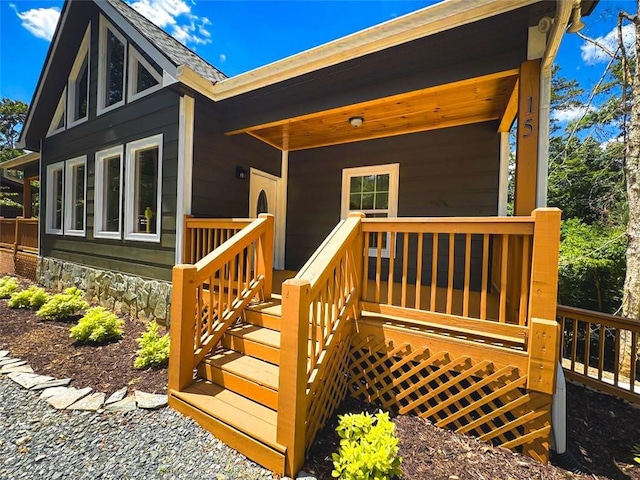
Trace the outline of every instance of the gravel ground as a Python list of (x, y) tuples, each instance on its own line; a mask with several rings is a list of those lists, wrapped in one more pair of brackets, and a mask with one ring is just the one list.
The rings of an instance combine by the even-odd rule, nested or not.
[(126, 413), (58, 412), (39, 399), (37, 393), (24, 390), (5, 377), (0, 377), (0, 479), (14, 480), (27, 479), (185, 479), (205, 478), (215, 480), (232, 479), (273, 479), (273, 474), (232, 450), (203, 430), (194, 422), (169, 408), (153, 411), (138, 410)]

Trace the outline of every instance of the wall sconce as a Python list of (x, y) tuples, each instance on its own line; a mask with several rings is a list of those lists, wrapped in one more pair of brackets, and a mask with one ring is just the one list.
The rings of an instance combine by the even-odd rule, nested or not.
[(349, 122), (353, 128), (358, 128), (362, 126), (365, 119), (361, 116), (355, 116), (350, 118), (349, 117)]
[(235, 173), (236, 171), (236, 178), (239, 179), (243, 180), (247, 178), (247, 177), (248, 170), (243, 167), (238, 165), (236, 168)]
[(573, 7), (571, 21), (571, 26), (566, 30), (570, 33), (576, 33), (583, 29), (585, 25), (581, 19), (582, 13), (580, 1)]

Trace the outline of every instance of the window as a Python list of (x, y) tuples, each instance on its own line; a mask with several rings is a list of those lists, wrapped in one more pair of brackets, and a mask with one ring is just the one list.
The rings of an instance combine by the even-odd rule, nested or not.
[(123, 164), (122, 160), (123, 152), (123, 146), (118, 146), (96, 153), (95, 170), (95, 201), (94, 224), (94, 238), (108, 238), (121, 239), (121, 207), (123, 176)]
[(53, 117), (47, 136), (51, 136), (57, 134), (65, 129), (66, 97), (66, 87), (62, 94), (59, 102)]
[(65, 200), (64, 231), (65, 235), (84, 236), (85, 232), (86, 194), (86, 156), (85, 156), (66, 161), (65, 176)]
[[(399, 164), (389, 164), (376, 166), (343, 169), (341, 218), (346, 218), (350, 211), (360, 211), (370, 218), (384, 218), (397, 216)], [(382, 237), (382, 256), (389, 257), (389, 235)], [(377, 245), (377, 236), (372, 236), (369, 243), (370, 247), (370, 255), (376, 255)]]
[(98, 115), (118, 107), (124, 104), (125, 94), (124, 90), (125, 86), (126, 70), (126, 40), (122, 35), (101, 16), (100, 21), (98, 96)]
[(54, 234), (61, 235), (63, 232), (63, 218), (64, 196), (64, 162), (60, 162), (47, 166), (46, 208), (46, 226), (45, 230), (47, 234)]
[(71, 127), (82, 122), (87, 120), (88, 116), (89, 98), (89, 51), (90, 25), (87, 29), (74, 63), (69, 77), (67, 90), (68, 112), (68, 126)]
[(125, 225), (125, 238), (131, 240), (160, 242), (161, 214), (162, 146), (162, 134), (127, 144), (126, 173), (126, 193), (127, 199)]
[(133, 101), (143, 96), (158, 90), (162, 87), (162, 75), (140, 54), (130, 45), (129, 50), (129, 63), (128, 100)]

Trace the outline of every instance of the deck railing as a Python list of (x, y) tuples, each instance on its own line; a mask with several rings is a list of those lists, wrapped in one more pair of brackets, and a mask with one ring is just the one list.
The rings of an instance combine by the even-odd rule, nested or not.
[(567, 378), (638, 404), (640, 404), (640, 372), (638, 366), (640, 360), (638, 339), (640, 339), (640, 320), (623, 317), (566, 306), (558, 305), (557, 310), (558, 319), (562, 327), (562, 362)]
[(10, 250), (14, 252), (21, 252), (38, 254), (38, 218), (0, 218), (0, 248), (6, 250)]
[(184, 231), (183, 262), (189, 264), (194, 264), (218, 247), (251, 223), (254, 219), (242, 218), (237, 219), (231, 218), (223, 218), (219, 219), (186, 217)]
[(241, 314), (249, 302), (259, 294), (261, 300), (270, 300), (272, 287), (274, 220), (272, 215), (262, 214), (248, 226), (234, 236), (232, 241), (224, 243), (193, 265), (176, 265), (173, 270), (173, 280), (171, 322), (171, 357), (169, 367), (169, 389), (182, 390), (193, 381), (193, 369), (221, 339), (227, 329)]

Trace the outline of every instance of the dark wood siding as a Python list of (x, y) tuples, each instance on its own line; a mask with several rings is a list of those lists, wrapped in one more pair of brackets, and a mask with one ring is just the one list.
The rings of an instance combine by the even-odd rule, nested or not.
[[(151, 278), (170, 280), (175, 258), (178, 143), (179, 94), (170, 90), (162, 90), (104, 114), (97, 116), (98, 28), (98, 10), (94, 7), (92, 17), (90, 64), (89, 119), (85, 122), (44, 140), (42, 146), (42, 203), (41, 207), (42, 255), (100, 268), (113, 270)], [(100, 239), (94, 237), (95, 152), (117, 145), (124, 145), (128, 143), (158, 134), (163, 134), (161, 243)], [(82, 155), (87, 155), (87, 182), (86, 237), (59, 236), (45, 234), (44, 220), (46, 208), (46, 165), (70, 159)]]
[(398, 216), (480, 216), (497, 214), (499, 171), (499, 148), (500, 140), (495, 121), (472, 125), (289, 153), (289, 171), (286, 252), (286, 268), (299, 269), (340, 219), (342, 168), (399, 163)]
[(249, 173), (246, 179), (237, 179), (235, 174), (236, 166), (241, 166), (248, 171), (252, 167), (280, 177), (281, 165), (281, 155), (280, 151), (248, 135), (225, 136), (222, 131), (219, 119), (212, 103), (198, 96), (195, 103), (193, 185), (192, 213), (197, 216), (206, 217), (248, 217)]

